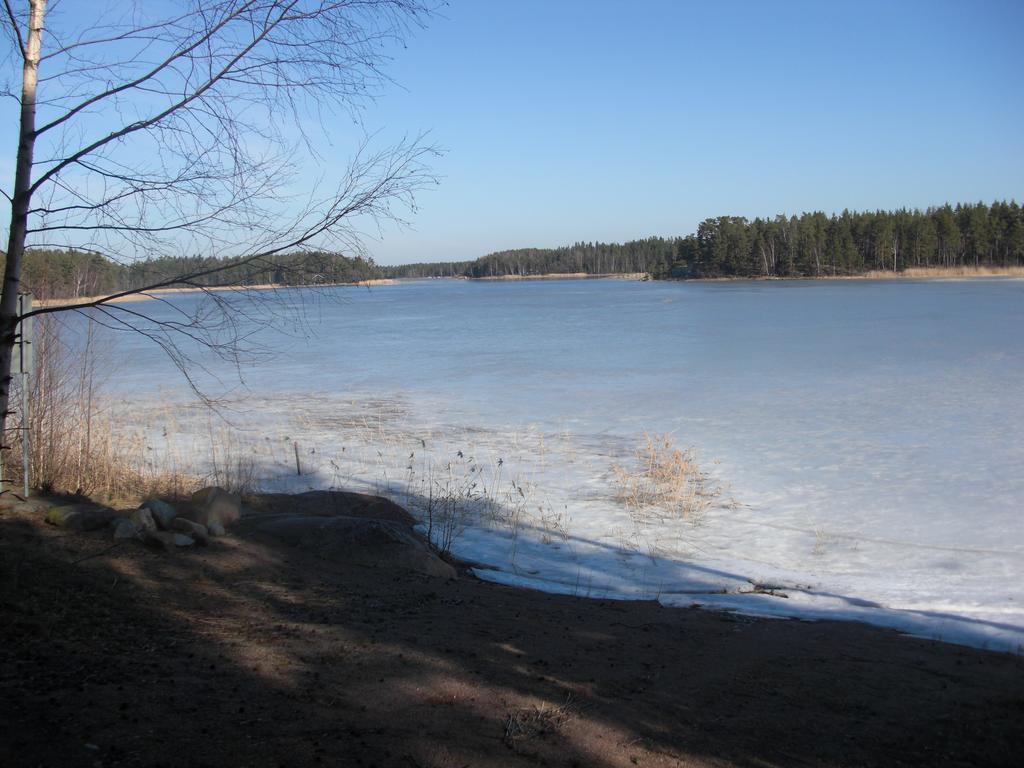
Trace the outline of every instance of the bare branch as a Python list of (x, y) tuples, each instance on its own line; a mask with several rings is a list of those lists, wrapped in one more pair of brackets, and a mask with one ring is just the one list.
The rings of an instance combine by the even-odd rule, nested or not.
[(27, 48), (26, 43), (22, 35), (20, 27), (13, 10), (10, 4), (10, 0), (4, 0), (4, 7), (7, 18), (10, 23), (10, 28), (15, 38), (23, 58), (27, 55)]
[[(269, 32), (268, 28), (254, 38), (252, 42), (246, 46), (223, 68), (208, 79), (194, 91), (151, 117), (130, 124), (95, 141), (62, 160), (38, 178), (31, 187), (32, 193), (52, 177), (68, 166), (76, 163), (96, 150), (129, 135), (154, 125), (200, 98), (230, 71), (231, 66), (242, 60)], [(52, 126), (48, 125), (38, 131), (43, 132)]]
[[(47, 16), (45, 42), (42, 33), (47, 0), (28, 0), (31, 18), (24, 38), (11, 0), (4, 0), (4, 9), (21, 46), (25, 68), (17, 180), (11, 193), (12, 225), (0, 312), (0, 429), (7, 410), (16, 310), (26, 247), (70, 248), (77, 252), (46, 255), (58, 266), (73, 265), (73, 296), (86, 296), (88, 286), (104, 285), (107, 295), (34, 309), (29, 316), (71, 311), (86, 314), (110, 328), (137, 331), (161, 346), (199, 393), (189, 352), (198, 344), (237, 366), (252, 329), (267, 325), (271, 295), (212, 290), (219, 283), (246, 282), (261, 274), (286, 282), (317, 281), (333, 257), (302, 249), (333, 249), (363, 255), (362, 229), (405, 224), (404, 216), (415, 210), (415, 194), (437, 181), (425, 163), (438, 152), (421, 136), (374, 150), (375, 137), (365, 138), (340, 179), (306, 180), (304, 158), (318, 158), (321, 152), (307, 132), (312, 117), (326, 133), (335, 110), (355, 119), (388, 80), (382, 69), (391, 44), (432, 12), (430, 0), (183, 0), (170, 4), (140, 4), (126, 17), (83, 23), (81, 17)], [(158, 291), (176, 286), (203, 290), (208, 310), (191, 315)], [(157, 300), (153, 310), (118, 302), (141, 294)], [(109, 280), (111, 264), (120, 264), (117, 281)]]
[[(192, 44), (176, 51), (166, 58), (158, 65), (140, 77), (104, 91), (80, 103), (60, 117), (38, 128), (37, 135), (41, 135), (71, 119), (80, 112), (103, 100), (140, 86), (155, 77), (178, 60), (185, 57), (217, 35), (237, 14), (232, 14), (211, 28), (202, 36)], [(124, 37), (124, 36), (117, 38), (110, 38), (105, 41), (106, 45)], [(164, 115), (168, 114), (177, 107), (171, 107)], [(242, 12), (246, 6), (238, 10), (238, 14)]]

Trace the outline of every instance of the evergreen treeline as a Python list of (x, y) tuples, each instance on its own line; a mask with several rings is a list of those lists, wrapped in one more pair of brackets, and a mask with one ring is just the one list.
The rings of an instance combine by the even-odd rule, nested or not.
[(913, 267), (1024, 266), (1024, 210), (1015, 202), (997, 202), (989, 206), (982, 203), (914, 210), (850, 212), (829, 216), (820, 212), (770, 219), (725, 216), (704, 220), (694, 234), (673, 238), (655, 237), (618, 244), (582, 242), (554, 249), (521, 249), (496, 252), (467, 263), (453, 262), (385, 267), (386, 275), (396, 277), (466, 276), (474, 278), (567, 273), (597, 274), (646, 272), (657, 278), (745, 277), (806, 277), (852, 275), (878, 270), (899, 272)]
[(380, 266), (383, 276), (389, 278), (421, 278), (444, 277), (465, 277), (468, 269), (476, 262), (467, 260), (455, 262), (427, 262), (406, 264), (390, 266)]
[[(381, 270), (372, 260), (319, 251), (306, 251), (276, 256), (271, 259), (242, 263), (239, 259), (204, 257), (165, 257), (122, 265), (94, 252), (31, 249), (26, 251), (22, 275), (22, 286), (42, 298), (61, 298), (103, 295), (141, 287), (218, 268), (224, 268), (214, 274), (202, 275), (189, 280), (189, 284), (203, 286), (226, 285), (254, 285), (265, 283), (284, 285), (307, 285), (355, 282), (382, 277)], [(0, 253), (0, 267), (4, 257)]]
[(380, 268), (373, 260), (320, 251), (297, 252), (249, 263), (210, 257), (159, 258), (123, 265), (96, 253), (71, 250), (28, 250), (25, 259), (21, 284), (41, 297), (78, 297), (114, 293), (217, 268), (222, 271), (189, 280), (196, 285), (304, 285), (342, 283), (385, 277), (495, 277), (577, 273), (594, 274), (648, 273), (657, 278), (764, 277), (807, 277), (853, 275), (880, 270), (897, 272), (916, 267), (991, 267), (1024, 266), (1024, 209), (1015, 202), (996, 202), (990, 206), (982, 203), (911, 210), (842, 213), (830, 216), (820, 212), (770, 219), (723, 216), (702, 221), (694, 234), (673, 238), (655, 237), (618, 244), (581, 242), (558, 248), (529, 248), (495, 252), (472, 261), (424, 263)]

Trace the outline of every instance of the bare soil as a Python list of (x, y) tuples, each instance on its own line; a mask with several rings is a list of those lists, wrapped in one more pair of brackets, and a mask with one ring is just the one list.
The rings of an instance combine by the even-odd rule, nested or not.
[[(246, 520), (211, 547), (164, 555), (130, 542), (113, 547), (108, 533), (76, 534), (44, 525), (39, 516), (0, 512), (0, 766), (531, 766), (1018, 765), (1024, 750), (1024, 662), (1020, 657), (907, 638), (887, 630), (851, 623), (756, 620), (722, 613), (664, 608), (654, 603), (597, 601), (494, 586), (465, 575), (449, 581), (390, 569), (329, 562), (261, 537)], [(408, 521), (404, 512), (387, 502), (341, 493), (317, 512), (283, 496), (254, 501), (257, 512), (344, 513)]]

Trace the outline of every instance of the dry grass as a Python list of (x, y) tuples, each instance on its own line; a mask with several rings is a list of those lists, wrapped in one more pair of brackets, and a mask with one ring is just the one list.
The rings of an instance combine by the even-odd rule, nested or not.
[(1024, 267), (1005, 267), (960, 266), (956, 267), (924, 267), (908, 268), (902, 271), (896, 272), (884, 270), (875, 270), (864, 273), (861, 277), (869, 279), (908, 278), (940, 278), (987, 277), (1024, 277)]
[(40, 317), (35, 324), (35, 368), (29, 379), (29, 405), (27, 421), (22, 407), (21, 376), (15, 375), (12, 409), (4, 454), (4, 481), (17, 489), (23, 484), (22, 455), (26, 424), (29, 436), (29, 478), (33, 487), (47, 491), (78, 493), (109, 502), (129, 502), (152, 496), (178, 497), (194, 489), (200, 483), (196, 477), (179, 471), (167, 463), (154, 461), (151, 450), (142, 436), (117, 430), (102, 396), (102, 353), (88, 331), (81, 349), (74, 351), (62, 341), (58, 321)]
[[(117, 404), (104, 392), (108, 350), (94, 336), (92, 324), (69, 330), (58, 317), (42, 316), (35, 319), (34, 338), (35, 366), (29, 380), (28, 434), (29, 438), (29, 476), (31, 487), (48, 492), (77, 493), (102, 502), (131, 504), (151, 497), (180, 498), (205, 485), (216, 485), (241, 495), (259, 490), (258, 467), (253, 445), (243, 440), (238, 432), (208, 409), (205, 413), (207, 435), (197, 432), (193, 446), (182, 440), (176, 413), (169, 408), (152, 415), (116, 413)], [(23, 443), (26, 423), (21, 390), (23, 377), (16, 374), (3, 456), (3, 480), (16, 490), (23, 486)]]
[(721, 493), (721, 489), (709, 481), (707, 475), (701, 471), (693, 448), (681, 449), (675, 446), (672, 435), (645, 435), (645, 444), (635, 453), (635, 459), (631, 466), (614, 465), (613, 472), (617, 487), (616, 499), (626, 506), (635, 524), (661, 519), (682, 519), (697, 523), (713, 501)]
[(569, 720), (572, 714), (571, 697), (564, 704), (557, 706), (545, 702), (538, 706), (534, 706), (517, 710), (509, 714), (505, 726), (504, 741), (509, 747), (516, 748), (523, 741), (536, 738), (543, 738), (558, 731), (561, 726)]
[[(190, 472), (194, 475), (202, 474), (203, 484), (218, 486), (231, 492), (243, 495), (258, 492), (261, 486), (259, 469), (253, 445), (243, 441), (237, 431), (216, 417), (213, 411), (206, 412), (207, 422), (208, 455), (204, 457), (202, 473), (198, 467), (190, 466)], [(173, 459), (171, 466), (181, 466), (183, 462), (175, 459), (176, 453), (172, 450), (166, 450), (164, 464), (168, 464), (167, 459)], [(298, 445), (292, 443), (297, 454)], [(184, 461), (185, 467), (190, 465)]]
[(435, 475), (431, 466), (425, 479), (426, 489), (422, 496), (409, 498), (406, 505), (425, 522), (427, 539), (442, 554), (450, 553), (452, 546), (470, 522), (479, 518), (483, 508), (490, 505), (485, 485), (482, 480), (482, 467), (472, 462), (473, 461), (449, 461), (443, 471)]

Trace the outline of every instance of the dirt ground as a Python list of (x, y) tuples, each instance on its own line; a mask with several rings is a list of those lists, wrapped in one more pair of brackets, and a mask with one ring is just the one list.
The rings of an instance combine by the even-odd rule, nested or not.
[[(164, 555), (130, 542), (113, 547), (108, 533), (75, 534), (43, 524), (38, 515), (0, 513), (0, 766), (528, 766), (1019, 765), (1024, 756), (1024, 659), (907, 638), (893, 632), (851, 623), (754, 620), (720, 613), (550, 595), (486, 584), (464, 574), (454, 580), (324, 560), (263, 538), (244, 522), (210, 547)], [(398, 507), (340, 494), (331, 502), (337, 512), (405, 519)], [(303, 511), (285, 499), (263, 499), (262, 511)]]

